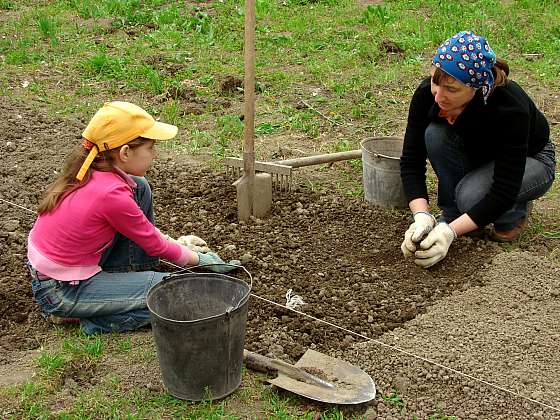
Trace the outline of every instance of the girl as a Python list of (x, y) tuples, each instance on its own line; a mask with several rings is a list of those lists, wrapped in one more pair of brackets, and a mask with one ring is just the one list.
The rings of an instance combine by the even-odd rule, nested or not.
[[(547, 120), (520, 86), (508, 79), (509, 67), (506, 62), (498, 58), (485, 39), (467, 30), (456, 34), (444, 42), (433, 57), (430, 77), (422, 82), (416, 90), (411, 102), (401, 161), (401, 177), (414, 221), (406, 233), (401, 248), (405, 257), (414, 256), (416, 265), (430, 267), (445, 257), (452, 242), (457, 236), (477, 230), (493, 222), (490, 238), (500, 242), (509, 242), (517, 239), (527, 223), (528, 203), (544, 194), (552, 185), (555, 175), (555, 157), (554, 146), (550, 139)], [(426, 157), (430, 162), (438, 179), (438, 205), (442, 212), (438, 224), (435, 217), (429, 213), (426, 180)]]
[(208, 265), (211, 270), (222, 273), (235, 269), (239, 262), (235, 260), (226, 265), (215, 253), (195, 252), (162, 234), (154, 225), (154, 217), (150, 187), (143, 177), (154, 160), (154, 141), (171, 139), (177, 134), (177, 127), (156, 121), (145, 111), (131, 102), (111, 102), (104, 105), (94, 116), (83, 133), (83, 141), (68, 158), (61, 174), (47, 189), (39, 204), (38, 217), (28, 237), (28, 263), (32, 277), (33, 293), (45, 316), (51, 315), (78, 319), (85, 333), (132, 331), (149, 323), (149, 313), (146, 303), (147, 291), (169, 273), (151, 272), (159, 263), (159, 258), (164, 258), (181, 266)]

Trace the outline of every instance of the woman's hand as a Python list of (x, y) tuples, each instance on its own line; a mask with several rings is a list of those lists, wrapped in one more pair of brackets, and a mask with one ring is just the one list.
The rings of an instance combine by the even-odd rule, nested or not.
[(436, 223), (435, 217), (428, 212), (424, 211), (419, 211), (414, 214), (414, 221), (405, 233), (405, 237), (401, 247), (404, 256), (409, 257), (413, 256), (417, 249), (417, 244), (423, 240), (430, 232), (434, 227)]
[(424, 268), (427, 268), (432, 266), (443, 259), (447, 255), (450, 245), (457, 236), (452, 227), (446, 223), (439, 223), (419, 245), (421, 249), (416, 251), (414, 254), (415, 258), (414, 263)]

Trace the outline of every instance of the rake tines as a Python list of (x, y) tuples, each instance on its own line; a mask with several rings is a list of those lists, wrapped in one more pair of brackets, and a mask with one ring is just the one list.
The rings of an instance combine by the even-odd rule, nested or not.
[[(289, 191), (291, 187), (292, 177), (292, 167), (275, 163), (255, 161), (255, 171), (260, 172), (265, 172), (271, 174), (272, 182), (274, 188), (281, 191)], [(241, 177), (243, 174), (243, 160), (239, 158), (227, 157), (224, 162), (226, 174), (230, 174), (237, 178)]]

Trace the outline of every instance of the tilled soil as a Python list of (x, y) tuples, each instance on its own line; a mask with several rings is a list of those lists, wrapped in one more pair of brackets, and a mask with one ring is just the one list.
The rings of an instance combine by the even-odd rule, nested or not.
[[(486, 275), (493, 266), (492, 259), (503, 250), (492, 242), (461, 238), (454, 243), (446, 261), (429, 270), (423, 270), (402, 259), (399, 242), (410, 220), (405, 212), (382, 210), (356, 199), (343, 198), (336, 194), (320, 194), (296, 185), (292, 192), (276, 193), (270, 219), (238, 223), (236, 213), (236, 194), (231, 179), (224, 174), (201, 168), (184, 155), (167, 153), (157, 161), (147, 176), (153, 188), (158, 227), (172, 236), (195, 234), (205, 239), (212, 248), (225, 258), (241, 258), (253, 276), (253, 292), (258, 296), (283, 304), (289, 288), (306, 302), (301, 311), (349, 330), (345, 331), (314, 321), (254, 297), (250, 302), (246, 348), (294, 362), (309, 348), (353, 359), (375, 377), (380, 374), (382, 393), (390, 393), (400, 371), (378, 358), (378, 353), (363, 346), (349, 331), (384, 340), (412, 323), (416, 325), (451, 299), (470, 293), (485, 296)], [(0, 259), (0, 364), (10, 362), (24, 350), (36, 348), (42, 337), (51, 333), (50, 325), (42, 319), (33, 301), (25, 266), (25, 240), (35, 216), (33, 212), (42, 188), (54, 177), (70, 147), (77, 142), (84, 125), (80, 120), (52, 120), (42, 111), (0, 97), (0, 173), (2, 181), (0, 187)], [(472, 370), (488, 361), (511, 357), (501, 346), (494, 346), (492, 355), (465, 351), (457, 368)], [(460, 345), (460, 327), (433, 316), (429, 320), (445, 330), (439, 352), (446, 353)], [(519, 403), (510, 411), (516, 415), (502, 418), (526, 418), (536, 407)], [(502, 406), (485, 406), (475, 412), (486, 418), (495, 418), (503, 412)], [(471, 411), (444, 399), (447, 414), (463, 409), (461, 418), (469, 418)], [(432, 380), (421, 393), (429, 397), (432, 388), (447, 389), (447, 381)], [(477, 337), (477, 342), (493, 341), (496, 333), (489, 325)], [(468, 301), (455, 309), (459, 319), (471, 313), (473, 304)], [(514, 272), (521, 280), (535, 272), (530, 263)], [(544, 284), (558, 276), (553, 263), (542, 275)], [(480, 301), (483, 308), (502, 307), (503, 301)], [(506, 377), (510, 373), (506, 363), (495, 367)], [(389, 411), (381, 416), (408, 416), (401, 411)], [(558, 335), (548, 337), (547, 347), (558, 343)], [(555, 398), (558, 406), (558, 394), (534, 394), (538, 397)], [(388, 367), (381, 374), (373, 359)], [(560, 368), (549, 379), (559, 382)], [(558, 309), (558, 295), (549, 304)], [(503, 314), (499, 310), (494, 314), (497, 324)], [(533, 370), (523, 372), (532, 381)], [(495, 390), (487, 387), (486, 392), (494, 396)], [(375, 416), (373, 405), (367, 415)], [(557, 321), (551, 320), (553, 328), (558, 328)], [(416, 343), (414, 335), (405, 339)], [(450, 338), (457, 330), (457, 341)], [(531, 354), (532, 345), (523, 350)], [(524, 336), (521, 329), (514, 334)], [(429, 410), (419, 405), (418, 410)]]

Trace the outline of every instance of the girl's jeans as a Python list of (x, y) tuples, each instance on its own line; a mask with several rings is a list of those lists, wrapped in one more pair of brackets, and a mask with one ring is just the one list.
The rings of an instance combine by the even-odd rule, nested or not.
[[(168, 274), (151, 271), (139, 271), (154, 269), (159, 263), (159, 258), (149, 256), (136, 244), (118, 233), (111, 248), (105, 251), (99, 263), (103, 270), (89, 279), (80, 282), (76, 285), (42, 277), (30, 266), (33, 293), (45, 316), (52, 315), (79, 318), (81, 326), (86, 334), (132, 331), (150, 323), (150, 316), (146, 301), (148, 290)], [(153, 224), (154, 218), (151, 190), (146, 180), (141, 177), (133, 177), (137, 185), (134, 195), (136, 202)]]
[[(442, 211), (442, 217), (446, 222), (450, 222), (466, 212), (487, 194), (493, 182), (494, 162), (489, 162), (481, 166), (475, 167), (464, 151), (464, 140), (455, 133), (447, 123), (431, 123), (425, 131), (425, 142), (429, 159), (438, 179), (438, 206)], [(527, 157), (525, 171), (521, 187), (514, 205), (494, 221), (495, 230), (504, 231), (513, 229), (521, 219), (527, 217), (527, 203), (545, 194), (552, 185), (555, 175), (555, 157), (554, 146), (550, 141), (535, 157)]]

